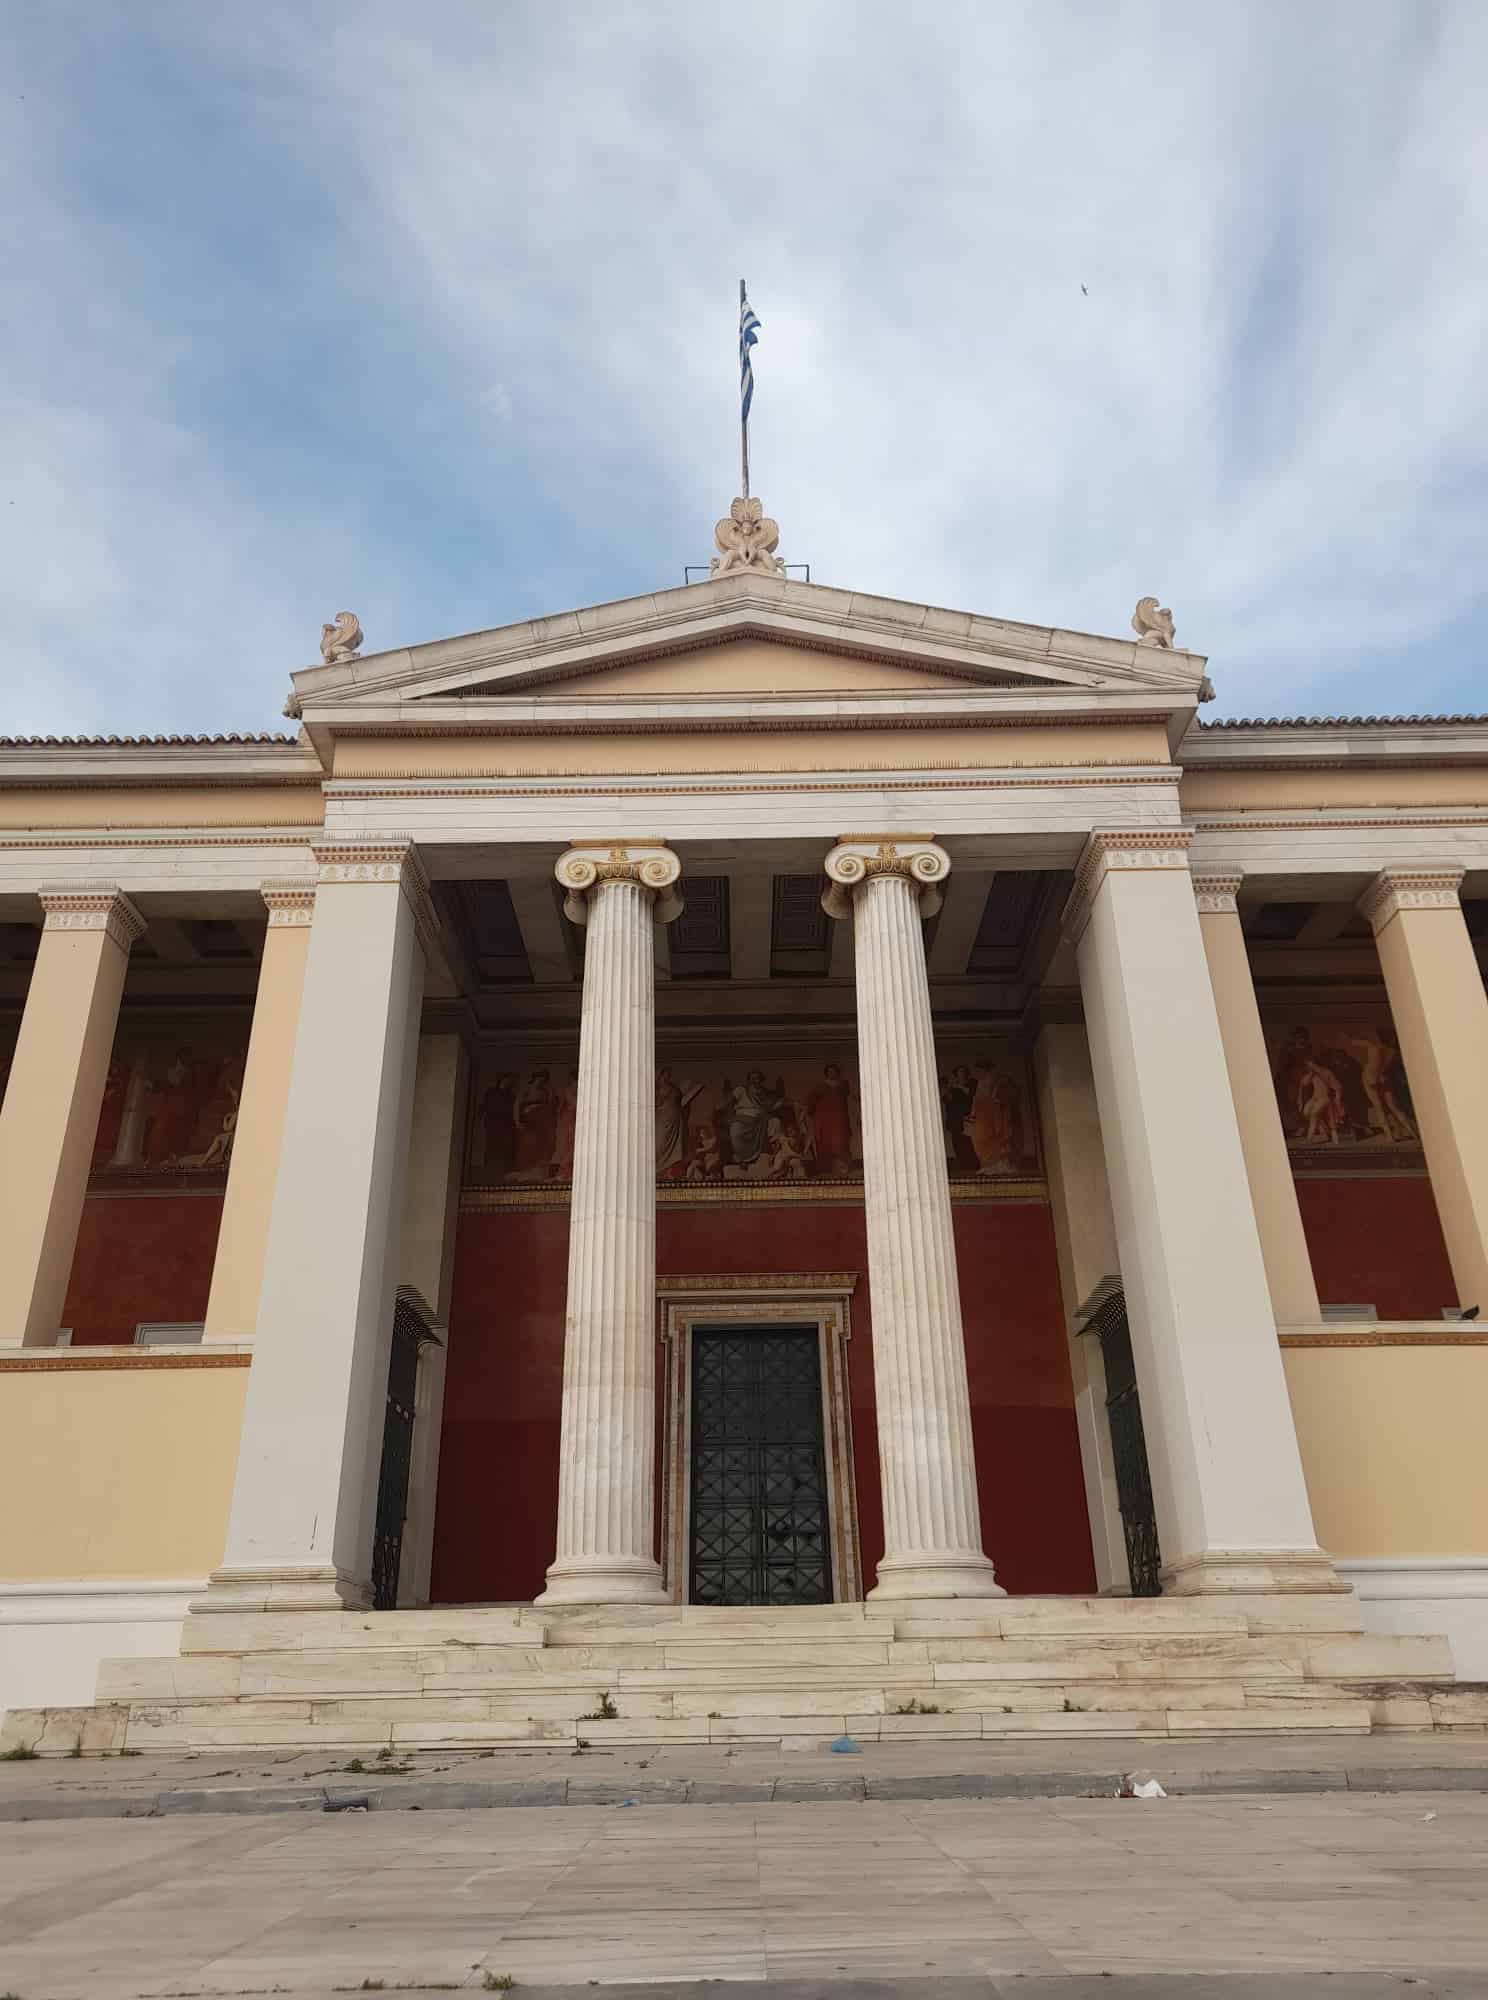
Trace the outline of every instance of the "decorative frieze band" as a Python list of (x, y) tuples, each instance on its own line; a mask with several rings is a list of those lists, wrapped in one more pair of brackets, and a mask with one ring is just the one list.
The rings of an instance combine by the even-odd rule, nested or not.
[(851, 916), (854, 892), (866, 883), (880, 877), (901, 877), (918, 886), (920, 917), (929, 918), (941, 907), (942, 893), (940, 886), (951, 872), (950, 856), (928, 835), (846, 835), (830, 850), (823, 865), (830, 881), (821, 905), (830, 917), (840, 920)]
[(590, 896), (609, 885), (622, 882), (636, 883), (651, 896), (653, 920), (667, 925), (682, 914), (683, 902), (675, 887), (681, 876), (681, 859), (662, 843), (630, 840), (576, 845), (565, 852), (555, 866), (555, 876), (565, 893), (565, 914), (577, 925), (588, 923)]
[(43, 884), (38, 893), (45, 913), (43, 930), (104, 931), (121, 950), (126, 951), (146, 930), (146, 921), (130, 898), (115, 884), (104, 882), (83, 882), (71, 884)]
[(1088, 924), (1093, 903), (1109, 871), (1188, 870), (1188, 851), (1195, 837), (1190, 829), (1174, 827), (1151, 829), (1095, 830), (1089, 836), (1076, 871), (1074, 884), (1061, 919), (1062, 932), (1071, 943), (1078, 943)]
[(1192, 869), (1196, 907), (1201, 914), (1238, 914), (1237, 894), (1243, 880), (1243, 871), (1196, 864)]
[(313, 918), (317, 886), (315, 882), (301, 878), (297, 879), (267, 881), (260, 884), (260, 895), (268, 910), (268, 928), (308, 927)]
[(1464, 873), (1461, 867), (1443, 866), (1430, 869), (1385, 868), (1376, 876), (1359, 900), (1358, 907), (1377, 936), (1400, 911), (1421, 910), (1456, 910), (1460, 908), (1460, 887)]

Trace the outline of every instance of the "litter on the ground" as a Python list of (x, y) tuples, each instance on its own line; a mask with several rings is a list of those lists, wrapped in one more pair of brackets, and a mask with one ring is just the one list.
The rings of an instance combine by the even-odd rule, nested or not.
[(861, 1754), (861, 1745), (849, 1735), (844, 1735), (832, 1741), (829, 1747), (832, 1753), (841, 1754)]
[(1124, 1776), (1116, 1796), (1146, 1799), (1159, 1799), (1168, 1797), (1165, 1790), (1155, 1777), (1139, 1778), (1132, 1776)]

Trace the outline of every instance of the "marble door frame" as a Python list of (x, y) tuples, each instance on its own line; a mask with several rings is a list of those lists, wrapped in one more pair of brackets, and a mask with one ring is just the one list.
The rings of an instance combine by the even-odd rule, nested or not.
[(661, 1427), (661, 1560), (665, 1585), (674, 1603), (689, 1602), (691, 1358), (693, 1328), (730, 1324), (816, 1326), (820, 1346), (820, 1372), (833, 1602), (861, 1602), (863, 1591), (847, 1369), (847, 1343), (851, 1336), (850, 1303), (857, 1273), (769, 1273), (663, 1277), (658, 1280), (659, 1335), (663, 1345), (664, 1410)]

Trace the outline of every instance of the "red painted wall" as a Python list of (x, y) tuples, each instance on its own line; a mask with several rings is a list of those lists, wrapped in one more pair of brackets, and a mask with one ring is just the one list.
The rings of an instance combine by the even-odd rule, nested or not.
[(92, 1196), (85, 1201), (61, 1324), (73, 1327), (73, 1344), (130, 1344), (139, 1321), (201, 1322), (205, 1316), (223, 1204), (223, 1195), (159, 1195), (124, 1198)]
[[(552, 1552), (556, 1506), (568, 1215), (479, 1211), (460, 1216), (450, 1317), (451, 1335), (432, 1582), (436, 1603), (528, 1599), (538, 1592)], [(1049, 1212), (1041, 1203), (958, 1206), (955, 1220), (984, 1535), (1002, 1581), (1010, 1591), (1089, 1592), (1094, 1579)], [(871, 1359), (871, 1311), (863, 1214), (859, 1208), (749, 1206), (663, 1210), (658, 1217), (658, 1271), (666, 1275), (837, 1270), (857, 1272), (849, 1378), (865, 1576), (870, 1582), (883, 1545)]]
[(1320, 1299), (1324, 1303), (1374, 1303), (1381, 1319), (1439, 1319), (1442, 1306), (1458, 1302), (1429, 1179), (1422, 1176), (1361, 1175), (1347, 1178), (1297, 1178), (1296, 1186), (1303, 1225)]

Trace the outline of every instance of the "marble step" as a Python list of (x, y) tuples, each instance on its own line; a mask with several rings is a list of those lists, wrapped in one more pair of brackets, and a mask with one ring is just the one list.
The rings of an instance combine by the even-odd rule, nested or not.
[(519, 1744), (590, 1745), (753, 1742), (823, 1746), (846, 1732), (861, 1741), (986, 1739), (1002, 1737), (1186, 1737), (1245, 1734), (1369, 1733), (1370, 1705), (1356, 1700), (1237, 1708), (1109, 1708), (1091, 1711), (972, 1709), (929, 1715), (903, 1715), (856, 1708), (763, 1711), (678, 1717), (536, 1718), (469, 1712), (429, 1714), (419, 1705), (347, 1701), (272, 1705), (266, 1714), (250, 1703), (184, 1704), (172, 1708), (112, 1703), (86, 1711), (13, 1711), (1, 1740), (57, 1755), (70, 1755), (80, 1735), (86, 1751), (274, 1748), (369, 1754), (382, 1750), (477, 1748)]

